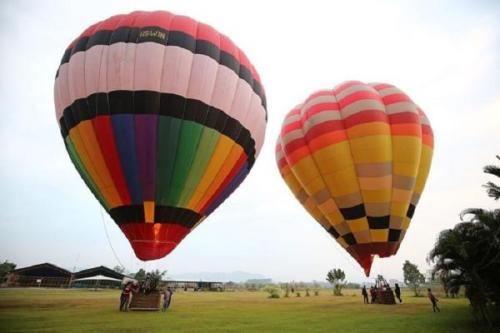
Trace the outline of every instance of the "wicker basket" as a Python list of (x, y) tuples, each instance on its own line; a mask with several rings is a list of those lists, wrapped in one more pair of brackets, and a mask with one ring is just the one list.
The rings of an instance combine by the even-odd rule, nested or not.
[(375, 291), (376, 297), (374, 303), (377, 304), (396, 304), (394, 294), (392, 290), (387, 282), (383, 277), (384, 276), (379, 275), (376, 280), (375, 285)]
[(145, 294), (141, 292), (131, 294), (133, 295), (129, 306), (129, 310), (155, 311), (160, 310), (161, 306), (161, 294), (158, 292), (152, 292), (148, 294)]

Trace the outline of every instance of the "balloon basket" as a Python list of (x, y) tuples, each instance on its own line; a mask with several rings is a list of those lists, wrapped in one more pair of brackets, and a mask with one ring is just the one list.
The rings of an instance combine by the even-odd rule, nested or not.
[(387, 289), (381, 288), (376, 291), (377, 295), (374, 303), (377, 304), (396, 304), (394, 295), (391, 289)]
[(381, 275), (379, 275), (376, 280), (375, 285), (375, 296), (376, 294), (375, 300), (372, 301), (372, 303), (377, 304), (390, 304), (388, 305), (396, 304), (394, 294), (388, 283), (386, 281)]
[(151, 292), (147, 294), (140, 292), (138, 293), (133, 293), (131, 301), (129, 306), (129, 310), (136, 311), (156, 311), (160, 310), (161, 306), (161, 296), (160, 292)]

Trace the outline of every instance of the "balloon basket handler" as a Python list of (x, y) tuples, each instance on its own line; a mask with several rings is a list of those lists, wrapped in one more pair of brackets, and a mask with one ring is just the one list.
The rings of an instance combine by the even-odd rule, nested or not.
[(375, 304), (396, 304), (394, 294), (392, 290), (387, 282), (383, 277), (384, 276), (379, 275), (376, 280), (375, 283), (375, 292), (376, 296), (374, 301), (372, 302)]
[(161, 308), (161, 293), (158, 291), (152, 291), (148, 293), (138, 292), (132, 294), (132, 298), (129, 305), (129, 310), (134, 311), (159, 311)]

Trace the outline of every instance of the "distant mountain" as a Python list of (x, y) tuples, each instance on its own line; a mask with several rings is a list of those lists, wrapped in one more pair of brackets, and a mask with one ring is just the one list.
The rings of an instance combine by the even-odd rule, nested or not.
[(168, 278), (174, 280), (190, 280), (197, 281), (201, 280), (204, 281), (215, 281), (226, 282), (230, 281), (235, 282), (244, 282), (248, 280), (257, 279), (267, 279), (267, 277), (263, 275), (254, 273), (250, 273), (241, 271), (235, 271), (233, 272), (198, 272), (175, 274), (168, 274)]

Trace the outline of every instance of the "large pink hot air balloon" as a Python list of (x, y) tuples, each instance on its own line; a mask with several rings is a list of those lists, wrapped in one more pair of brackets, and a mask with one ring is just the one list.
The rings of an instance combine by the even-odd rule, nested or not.
[(66, 147), (73, 163), (86, 184), (128, 238), (138, 258), (145, 260), (161, 258), (171, 252), (188, 233), (224, 201), (246, 177), (259, 153), (263, 143), (267, 119), (265, 94), (258, 74), (243, 52), (228, 38), (209, 26), (189, 18), (162, 11), (152, 12), (138, 12), (114, 16), (90, 26), (67, 47), (56, 75), (54, 91), (57, 118)]

